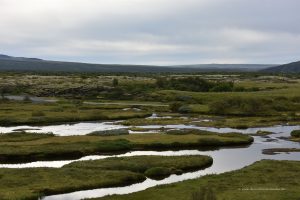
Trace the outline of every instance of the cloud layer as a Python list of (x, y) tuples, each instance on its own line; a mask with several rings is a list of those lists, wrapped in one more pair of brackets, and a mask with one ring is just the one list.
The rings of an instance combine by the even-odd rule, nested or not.
[(299, 60), (300, 50), (300, 15), (298, 11), (300, 7), (300, 0), (185, 0), (82, 0), (0, 0), (0, 53), (22, 56), (38, 57), (48, 59), (103, 63), (158, 64), (162, 65), (175, 64), (212, 63), (284, 63)]

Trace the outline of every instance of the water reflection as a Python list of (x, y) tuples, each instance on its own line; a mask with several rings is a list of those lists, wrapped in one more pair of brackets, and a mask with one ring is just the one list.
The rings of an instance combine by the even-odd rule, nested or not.
[(284, 134), (288, 132), (290, 133), (293, 129), (294, 130), (300, 129), (299, 125), (292, 126), (286, 125), (279, 125), (267, 127), (259, 127), (243, 129), (227, 128), (204, 127), (193, 125), (185, 125), (181, 124), (183, 125), (153, 125), (139, 126), (135, 126), (139, 128), (154, 129), (195, 129), (208, 131), (220, 133), (227, 133), (234, 132), (248, 134), (254, 134), (258, 131), (266, 131), (279, 134), (282, 133)]
[[(112, 121), (108, 122), (89, 122), (73, 123), (56, 125), (44, 126), (24, 126), (4, 127), (0, 127), (0, 133), (9, 133), (20, 130), (26, 130), (26, 132), (43, 133), (48, 133), (50, 132), (56, 135), (62, 136), (81, 135), (85, 135), (92, 132), (97, 131), (102, 131), (118, 129), (127, 128), (131, 128), (131, 126), (126, 126), (120, 125), (119, 121)], [(186, 125), (180, 124), (182, 125), (157, 125), (137, 126), (134, 127), (148, 129), (154, 129), (149, 131), (130, 131), (131, 134), (158, 133), (162, 129), (194, 129), (203, 130), (220, 133), (224, 133), (235, 132), (248, 134), (255, 133), (260, 130), (263, 131), (267, 131), (276, 133), (280, 134), (281, 133), (291, 132), (293, 130), (300, 129), (300, 126), (296, 126), (282, 125), (267, 127), (260, 127), (243, 129), (225, 128), (204, 127), (193, 125)]]
[(0, 133), (9, 133), (20, 130), (26, 130), (26, 132), (37, 133), (52, 133), (56, 135), (62, 136), (83, 135), (96, 131), (103, 131), (115, 129), (127, 128), (127, 127), (120, 125), (119, 125), (114, 122), (82, 122), (80, 123), (74, 123), (57, 125), (43, 126), (24, 126), (4, 127), (0, 127)]
[[(209, 174), (217, 174), (234, 170), (240, 169), (255, 162), (263, 159), (286, 160), (296, 160), (300, 161), (300, 152), (292, 152), (288, 154), (284, 153), (273, 155), (268, 155), (262, 154), (262, 150), (268, 148), (300, 148), (300, 143), (292, 142), (281, 138), (284, 137), (288, 137), (291, 131), (296, 129), (300, 129), (300, 126), (277, 126), (258, 128), (251, 128), (243, 130), (227, 128), (195, 127), (197, 126), (183, 125), (166, 125), (165, 128), (194, 128), (222, 133), (231, 132), (239, 132), (247, 134), (251, 133), (255, 133), (259, 130), (268, 131), (275, 133), (265, 137), (255, 136), (253, 144), (247, 147), (233, 148), (223, 148), (216, 150), (192, 150), (170, 151), (134, 151), (118, 155), (94, 156), (87, 156), (77, 160), (61, 161), (54, 161), (36, 162), (21, 164), (14, 164), (0, 165), (0, 167), (13, 168), (44, 167), (61, 167), (67, 164), (78, 161), (104, 159), (110, 157), (124, 157), (144, 155), (176, 156), (187, 155), (207, 155), (212, 157), (214, 161), (212, 166), (203, 170), (179, 175), (172, 175), (165, 179), (159, 181), (155, 180), (147, 179), (143, 182), (124, 187), (118, 187), (89, 190), (79, 191), (72, 193), (48, 196), (41, 199), (46, 200), (80, 200), (78, 199), (101, 197), (114, 194), (127, 194), (144, 190), (151, 187), (158, 185), (168, 184), (190, 179), (194, 179)], [(99, 124), (95, 123), (78, 123), (76, 126), (80, 128), (76, 133), (88, 132), (86, 130), (96, 129)], [(67, 129), (59, 130), (58, 128), (54, 130), (62, 131), (59, 134), (68, 134), (68, 131), (73, 130), (73, 127), (68, 130)], [(140, 127), (153, 128), (159, 128), (162, 126), (142, 126)], [(112, 123), (107, 125), (116, 126)], [(48, 126), (47, 129), (52, 126)]]
[[(159, 181), (155, 180), (147, 179), (143, 182), (124, 187), (118, 187), (87, 190), (58, 195), (47, 196), (41, 199), (46, 200), (74, 200), (88, 198), (93, 198), (116, 194), (127, 194), (144, 190), (151, 187), (178, 182), (180, 181), (198, 178), (204, 175), (211, 174), (217, 174), (234, 170), (240, 169), (255, 162), (263, 159), (286, 160), (296, 160), (300, 161), (300, 154), (296, 152), (286, 154), (266, 155), (262, 154), (262, 150), (266, 148), (280, 147), (289, 148), (300, 148), (300, 144), (284, 140), (279, 139), (275, 142), (265, 142), (264, 137), (254, 137), (254, 143), (247, 148), (241, 148), (223, 149), (212, 151), (203, 151), (193, 150), (175, 151), (157, 152), (151, 151), (147, 152), (141, 151), (128, 153), (120, 156), (149, 155), (208, 155), (213, 157), (214, 162), (212, 166), (203, 170), (179, 175), (172, 175), (165, 179)], [(270, 137), (276, 137), (275, 133)]]

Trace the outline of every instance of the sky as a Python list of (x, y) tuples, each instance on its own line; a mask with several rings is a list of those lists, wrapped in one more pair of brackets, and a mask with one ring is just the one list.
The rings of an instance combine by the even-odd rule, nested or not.
[(34, 57), (51, 60), (72, 61), (96, 63), (141, 64), (170, 65), (215, 63), (222, 64), (258, 63), (263, 64), (281, 64), (300, 60), (300, 0), (295, 0), (0, 0), (0, 54), (15, 56)]

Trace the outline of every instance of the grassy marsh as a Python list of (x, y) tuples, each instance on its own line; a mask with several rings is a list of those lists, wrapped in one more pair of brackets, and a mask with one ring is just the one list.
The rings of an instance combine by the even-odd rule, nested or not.
[(299, 198), (300, 194), (299, 186), (300, 184), (300, 164), (296, 161), (284, 161), (262, 160), (242, 169), (217, 175), (207, 175), (197, 179), (185, 181), (168, 185), (159, 186), (135, 193), (127, 195), (122, 195), (118, 196), (116, 195), (96, 199), (107, 200), (136, 200), (141, 199), (174, 200), (172, 199), (180, 200), (193, 199), (193, 194), (202, 190), (202, 188), (209, 188), (217, 199), (228, 200), (238, 200), (242, 199), (249, 200), (254, 200), (258, 199), (265, 200), (295, 200)]
[(41, 160), (70, 159), (79, 158), (86, 155), (112, 153), (122, 152), (132, 150), (145, 150), (189, 148), (220, 147), (225, 146), (246, 145), (250, 144), (253, 140), (251, 136), (240, 134), (231, 134), (206, 133), (202, 134), (188, 134), (182, 135), (160, 134), (140, 134), (113, 136), (67, 136), (61, 137), (57, 136), (42, 138), (34, 140), (28, 140), (24, 135), (22, 140), (17, 140), (12, 136), (15, 141), (0, 141), (0, 162), (23, 162)]
[(101, 105), (97, 106), (93, 105), (82, 105), (70, 102), (66, 103), (42, 103), (38, 104), (21, 102), (10, 101), (0, 103), (0, 125), (5, 126), (12, 125), (33, 124), (49, 124), (65, 122), (89, 121), (96, 120), (116, 120), (132, 118), (143, 118), (151, 115), (152, 112), (145, 111), (123, 110), (118, 108), (108, 109), (103, 109)]
[[(0, 169), (0, 198), (13, 200), (22, 199), (36, 199), (40, 196), (45, 195), (64, 193), (79, 190), (127, 185), (145, 180), (145, 172), (150, 169), (160, 167), (168, 170), (169, 173), (166, 176), (179, 171), (186, 171), (200, 169), (207, 167), (212, 164), (212, 158), (205, 156), (189, 156), (171, 157), (151, 156), (136, 156), (138, 157), (118, 158), (108, 158), (103, 160), (91, 161), (83, 161), (72, 163), (61, 168), (39, 168), (17, 169)], [(158, 174), (154, 174), (153, 177), (157, 177)]]

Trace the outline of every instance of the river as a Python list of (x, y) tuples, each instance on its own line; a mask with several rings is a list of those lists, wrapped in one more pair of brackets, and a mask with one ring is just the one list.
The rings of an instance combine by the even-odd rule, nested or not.
[[(198, 178), (208, 174), (217, 174), (240, 169), (262, 159), (287, 160), (295, 160), (300, 161), (300, 152), (282, 153), (271, 155), (266, 155), (262, 153), (262, 149), (273, 148), (300, 148), (300, 143), (292, 142), (284, 139), (283, 137), (288, 137), (292, 130), (300, 129), (300, 126), (276, 126), (256, 128), (243, 129), (200, 127), (189, 125), (164, 125), (163, 127), (172, 129), (193, 128), (223, 133), (232, 132), (238, 132), (246, 134), (255, 133), (259, 130), (274, 132), (272, 135), (266, 136), (254, 136), (254, 141), (251, 145), (237, 148), (222, 148), (214, 150), (191, 150), (169, 151), (134, 151), (122, 154), (114, 155), (98, 155), (88, 156), (75, 160), (51, 161), (42, 161), (18, 164), (1, 164), (0, 167), (5, 168), (18, 168), (41, 167), (54, 167), (58, 168), (70, 163), (78, 161), (89, 160), (104, 159), (110, 157), (123, 157), (145, 155), (176, 156), (189, 155), (207, 155), (213, 157), (213, 165), (205, 169), (193, 172), (185, 173), (181, 175), (172, 175), (162, 180), (153, 180), (148, 178), (143, 182), (123, 187), (117, 187), (78, 191), (70, 193), (42, 197), (41, 200), (77, 200), (87, 198), (92, 198), (101, 197), (114, 194), (127, 194), (140, 191), (159, 185), (174, 183), (181, 181)], [(103, 127), (113, 129), (123, 127), (112, 122), (91, 122), (89, 123), (81, 123), (38, 127), (40, 132), (51, 131), (55, 131), (55, 134), (64, 136), (77, 133), (81, 135), (103, 128)], [(159, 128), (163, 126), (139, 126), (143, 128)], [(11, 129), (17, 129), (20, 127), (8, 127)], [(1, 127), (0, 132), (3, 131), (3, 127)]]

